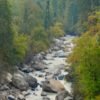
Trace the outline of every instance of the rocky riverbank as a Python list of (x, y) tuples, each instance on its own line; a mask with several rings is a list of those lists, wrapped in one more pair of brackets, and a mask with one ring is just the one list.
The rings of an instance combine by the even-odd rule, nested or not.
[[(30, 64), (23, 64), (23, 66), (17, 66), (18, 70), (12, 75), (9, 73), (7, 73), (7, 77), (6, 77), (5, 81), (2, 82), (2, 84), (0, 84), (0, 100), (73, 100), (73, 94), (72, 83), (70, 73), (70, 64), (67, 63), (66, 60), (68, 56), (72, 51), (72, 49), (74, 46), (72, 42), (72, 41), (74, 37), (72, 36), (66, 36), (58, 39), (54, 39), (54, 45), (46, 52), (42, 52), (34, 56)], [(66, 67), (66, 71), (65, 69)], [(66, 77), (66, 81), (65, 79)]]

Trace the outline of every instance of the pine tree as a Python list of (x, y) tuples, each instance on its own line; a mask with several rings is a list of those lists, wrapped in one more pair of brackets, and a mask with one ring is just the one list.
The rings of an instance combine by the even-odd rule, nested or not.
[(8, 0), (0, 0), (0, 62), (1, 66), (0, 67), (6, 68), (4, 67), (6, 67), (13, 62), (10, 60), (12, 59), (12, 55), (13, 41), (13, 33), (11, 27), (11, 14), (8, 2)]

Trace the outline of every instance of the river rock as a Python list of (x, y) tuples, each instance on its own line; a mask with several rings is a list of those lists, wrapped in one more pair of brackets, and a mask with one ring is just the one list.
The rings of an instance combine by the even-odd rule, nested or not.
[(20, 70), (25, 73), (29, 73), (33, 71), (33, 68), (30, 68), (32, 67), (25, 64), (24, 64), (18, 68), (20, 69)]
[(60, 50), (55, 53), (55, 57), (66, 57), (66, 53), (62, 50)]
[(29, 87), (29, 86), (25, 79), (21, 74), (17, 73), (15, 75), (14, 73), (12, 80), (12, 84), (17, 88), (23, 91), (23, 90), (27, 90)]
[(33, 71), (33, 69), (31, 68), (23, 68), (22, 71), (26, 73), (29, 73)]
[(50, 100), (50, 98), (48, 97), (43, 97), (43, 99), (41, 100)]
[(43, 58), (44, 55), (40, 53), (39, 53), (33, 57), (33, 61), (41, 61), (44, 57)]
[(22, 95), (26, 96), (25, 97), (30, 95), (31, 94), (28, 90), (28, 93), (27, 91), (23, 91), (22, 94)]
[(11, 73), (7, 73), (6, 79), (8, 83), (12, 82), (12, 74)]
[(20, 100), (25, 100), (25, 97), (24, 96), (20, 94), (20, 96), (19, 94), (17, 99)]
[(58, 78), (59, 80), (63, 80), (64, 79), (64, 75), (59, 75)]
[(16, 99), (13, 95), (9, 95), (8, 98), (8, 100), (16, 100)]
[(36, 88), (38, 84), (37, 81), (37, 79), (30, 75), (22, 72), (20, 71), (17, 72), (20, 73), (28, 84), (31, 88)]
[(28, 83), (31, 88), (36, 88), (38, 84), (37, 81), (38, 80), (30, 75), (26, 75), (25, 79), (27, 83)]
[(45, 58), (47, 60), (53, 60), (54, 59), (52, 55), (50, 54), (52, 53), (48, 53)]
[(41, 96), (47, 96), (47, 93), (43, 91), (42, 90)]
[(9, 87), (5, 84), (0, 86), (0, 91), (4, 91), (9, 90)]
[(59, 39), (55, 39), (53, 40), (55, 43), (55, 45), (59, 47), (60, 45), (61, 43), (62, 45), (62, 41)]
[(53, 49), (53, 51), (57, 51), (61, 49), (57, 46), (54, 46)]
[(55, 93), (65, 90), (64, 86), (62, 85), (60, 81), (51, 79), (50, 80), (43, 82), (43, 91), (50, 92), (54, 92)]
[(29, 66), (25, 64), (24, 63), (24, 67), (22, 69), (23, 72), (28, 73), (32, 72), (33, 70), (34, 69)]
[(39, 71), (43, 70), (47, 68), (42, 62), (37, 62), (33, 65), (32, 66), (35, 70)]
[(62, 91), (58, 93), (55, 100), (64, 100), (64, 98), (65, 98), (70, 95), (69, 94), (67, 91)]

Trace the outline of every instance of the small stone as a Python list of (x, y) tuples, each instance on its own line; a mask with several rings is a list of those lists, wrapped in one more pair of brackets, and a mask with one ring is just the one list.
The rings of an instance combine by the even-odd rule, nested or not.
[(0, 91), (10, 90), (8, 89), (10, 88), (6, 85), (4, 85), (0, 87)]
[(41, 100), (49, 100), (51, 99), (47, 97), (43, 97), (43, 99)]
[(18, 100), (25, 100), (24, 96), (20, 94), (19, 96), (18, 94)]
[(14, 96), (10, 95), (8, 96), (8, 100), (16, 100)]
[(47, 93), (42, 91), (41, 96), (47, 96)]

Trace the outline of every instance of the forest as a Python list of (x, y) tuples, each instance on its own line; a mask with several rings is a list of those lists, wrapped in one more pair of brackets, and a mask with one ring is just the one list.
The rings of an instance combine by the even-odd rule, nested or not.
[[(100, 100), (100, 0), (0, 0), (0, 100)], [(60, 72), (62, 69), (66, 73), (65, 69), (69, 72), (70, 76), (64, 76), (65, 78), (63, 81), (70, 78), (72, 85), (72, 93), (66, 93), (71, 95), (71, 99), (66, 99), (65, 92), (60, 91), (60, 94), (58, 91), (61, 90), (57, 88), (57, 94), (56, 99), (51, 98), (47, 98), (41, 99), (42, 98), (35, 99), (35, 96), (29, 98), (24, 95), (24, 99), (19, 98), (12, 94), (11, 90), (15, 92), (16, 90), (21, 95), (23, 90), (26, 91), (32, 86), (32, 89), (38, 86), (33, 84), (36, 77), (36, 83), (39, 84), (38, 79), (33, 73), (40, 71), (39, 74), (44, 71), (46, 73), (45, 77), (47, 78), (46, 75), (49, 76), (48, 73), (55, 77), (55, 73), (52, 72), (50, 67), (54, 66), (53, 72), (56, 68), (55, 66), (63, 66), (62, 60), (70, 64), (64, 66), (64, 70), (59, 67)], [(41, 70), (40, 66), (44, 66), (44, 62), (46, 63), (45, 65), (49, 70), (39, 71)], [(51, 91), (55, 92), (56, 89), (52, 90), (52, 89), (49, 91), (46, 86), (42, 88), (45, 92)], [(53, 79), (49, 82), (53, 81), (59, 85), (59, 80)], [(30, 77), (26, 79), (31, 73), (35, 78)], [(53, 56), (54, 61), (50, 62)], [(59, 79), (60, 74), (56, 73)], [(11, 78), (11, 81), (7, 81), (10, 79), (7, 76)], [(22, 81), (25, 77), (26, 80)], [(28, 87), (27, 83), (30, 82)], [(66, 69), (68, 65), (69, 69)], [(59, 97), (63, 94), (63, 97)], [(45, 62), (48, 60), (49, 63)], [(43, 84), (43, 86), (46, 85), (47, 84)], [(41, 75), (40, 77), (42, 77), (42, 73)], [(64, 83), (66, 88), (66, 84)], [(72, 41), (69, 40), (72, 39)], [(28, 80), (28, 82), (25, 81)], [(44, 80), (44, 75), (43, 78)]]

